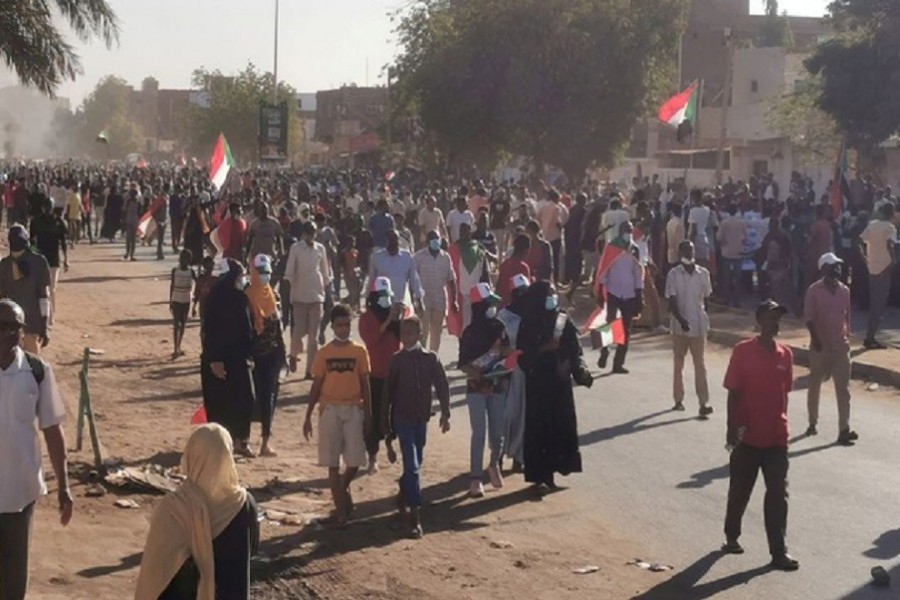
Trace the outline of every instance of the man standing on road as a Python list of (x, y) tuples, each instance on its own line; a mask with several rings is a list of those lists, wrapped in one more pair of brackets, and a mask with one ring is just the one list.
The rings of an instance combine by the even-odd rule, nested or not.
[[(625, 249), (600, 276), (600, 283), (604, 288), (606, 300), (602, 292), (598, 297), (598, 304), (602, 307), (605, 302), (607, 309), (607, 322), (611, 323), (621, 316), (625, 337), (625, 343), (617, 345), (612, 372), (616, 374), (629, 374), (624, 365), (630, 339), (632, 322), (643, 311), (643, 295), (644, 281), (643, 270), (635, 255), (636, 249), (632, 242), (633, 227), (630, 221), (625, 221), (619, 225), (619, 237), (612, 241), (612, 245)], [(609, 356), (609, 347), (602, 347), (598, 363), (600, 369), (606, 368)]]
[(271, 217), (268, 205), (259, 200), (254, 207), (255, 221), (249, 226), (246, 243), (248, 260), (252, 260), (256, 256), (263, 254), (279, 260), (283, 254), (283, 246), (284, 232), (279, 222)]
[(832, 253), (826, 253), (819, 258), (818, 263), (821, 278), (807, 289), (804, 307), (804, 316), (810, 335), (810, 376), (807, 399), (809, 423), (806, 436), (817, 435), (817, 427), (821, 386), (828, 377), (833, 378), (837, 400), (839, 427), (838, 443), (847, 446), (852, 445), (859, 437), (849, 426), (851, 397), (849, 389), (851, 369), (849, 335), (851, 302), (849, 288), (840, 281), (842, 260)]
[(314, 222), (308, 221), (302, 225), (302, 239), (293, 244), (290, 249), (284, 277), (290, 282), (293, 325), (289, 360), (291, 372), (296, 372), (298, 357), (303, 350), (303, 338), (307, 337), (308, 347), (306, 369), (306, 380), (312, 380), (312, 370), (318, 348), (318, 333), (323, 314), (323, 307), (326, 297), (326, 287), (331, 285), (332, 277), (326, 250), (323, 245), (315, 241), (317, 228)]
[[(50, 310), (49, 325), (54, 325), (56, 310), (56, 291), (61, 263), (66, 272), (69, 268), (66, 241), (67, 230), (66, 225), (61, 218), (52, 214), (52, 200), (44, 197), (42, 201), (41, 213), (32, 220), (30, 228), (31, 243), (47, 260), (50, 271), (50, 286), (49, 293), (51, 304)], [(63, 261), (59, 260), (62, 254)]]
[(443, 327), (448, 305), (448, 287), (449, 291), (450, 310), (456, 313), (460, 311), (456, 286), (456, 277), (449, 254), (441, 249), (441, 237), (437, 231), (429, 231), (426, 237), (426, 247), (417, 252), (413, 258), (423, 291), (423, 310), (421, 316), (421, 329), (423, 344), (427, 343), (429, 350), (435, 353), (439, 352)]
[(671, 318), (670, 328), (672, 336), (674, 359), (673, 381), (674, 411), (684, 411), (683, 401), (685, 394), (683, 376), (684, 362), (686, 355), (690, 350), (694, 366), (694, 375), (696, 392), (700, 403), (699, 416), (705, 421), (714, 410), (709, 404), (709, 393), (705, 360), (706, 337), (709, 330), (709, 319), (706, 307), (707, 300), (712, 292), (709, 270), (696, 264), (693, 243), (685, 239), (679, 247), (681, 264), (668, 272), (665, 291), (668, 302)]
[(408, 251), (400, 249), (399, 236), (395, 230), (389, 230), (386, 235), (387, 246), (385, 250), (378, 251), (371, 257), (368, 281), (374, 282), (377, 277), (387, 277), (391, 282), (392, 289), (397, 302), (405, 302), (408, 296), (417, 306), (421, 304), (422, 295), (422, 288), (413, 258)]
[(724, 288), (725, 298), (729, 306), (736, 308), (740, 307), (740, 290), (744, 248), (747, 237), (747, 222), (737, 214), (738, 208), (735, 203), (730, 203), (727, 210), (728, 215), (722, 222), (717, 233), (717, 240), (720, 244), (722, 260)]
[(426, 245), (429, 243), (427, 238), (431, 231), (437, 231), (440, 237), (447, 238), (447, 234), (444, 216), (442, 212), (436, 207), (436, 198), (432, 195), (425, 196), (425, 207), (420, 210), (418, 214), (418, 223), (422, 238), (422, 242)]
[(508, 244), (508, 226), (510, 222), (511, 214), (511, 204), (506, 194), (506, 190), (501, 188), (496, 191), (493, 198), (490, 203), (489, 208), (490, 229), (494, 235), (497, 245), (497, 254), (501, 261), (506, 257)]
[(785, 538), (788, 508), (787, 476), (788, 470), (788, 429), (787, 406), (793, 379), (793, 357), (790, 348), (775, 341), (781, 320), (787, 309), (768, 298), (756, 308), (756, 320), (761, 333), (755, 338), (741, 342), (733, 350), (723, 385), (728, 391), (727, 445), (731, 449), (730, 464), (730, 478), (725, 526), (726, 541), (721, 550), (729, 554), (741, 554), (745, 551), (739, 542), (742, 519), (760, 469), (763, 473), (765, 484), (764, 515), (772, 568), (787, 571), (796, 571), (800, 564), (787, 553)]
[(888, 304), (893, 269), (895, 265), (895, 243), (898, 233), (892, 222), (895, 210), (893, 204), (884, 204), (874, 220), (869, 223), (859, 238), (860, 251), (865, 259), (869, 275), (869, 316), (865, 339), (863, 344), (866, 349), (883, 349), (886, 347), (875, 339)]
[(558, 283), (561, 278), (561, 268), (562, 240), (563, 228), (568, 218), (568, 211), (560, 202), (560, 196), (557, 190), (552, 189), (548, 192), (547, 199), (537, 214), (544, 240), (549, 242), (553, 251), (553, 282)]
[(389, 212), (388, 201), (383, 199), (378, 201), (375, 214), (368, 220), (368, 227), (373, 239), (375, 249), (384, 249), (387, 245), (386, 237), (387, 232), (394, 229), (394, 221)]
[(22, 225), (14, 225), (9, 231), (10, 256), (0, 260), (0, 298), (8, 298), (15, 302), (24, 312), (26, 319), (24, 333), (21, 337), (23, 349), (36, 355), (49, 343), (48, 327), (51, 305), (49, 296), (50, 288), (50, 269), (46, 258), (30, 250), (28, 233)]
[(467, 208), (468, 204), (466, 197), (461, 195), (455, 199), (456, 209), (447, 214), (446, 225), (449, 231), (450, 243), (456, 243), (460, 237), (460, 225), (467, 224), (471, 230), (475, 225), (475, 218), (473, 213)]
[(61, 424), (65, 416), (65, 411), (50, 364), (32, 355), (27, 355), (20, 347), (27, 318), (21, 307), (9, 300), (0, 300), (0, 447), (0, 598), (7, 600), (24, 600), (28, 582), (28, 558), (35, 501), (48, 492), (43, 478), (42, 461), (35, 420), (43, 434), (58, 486), (60, 522), (65, 527), (72, 517), (73, 501), (69, 488), (66, 461), (66, 446)]

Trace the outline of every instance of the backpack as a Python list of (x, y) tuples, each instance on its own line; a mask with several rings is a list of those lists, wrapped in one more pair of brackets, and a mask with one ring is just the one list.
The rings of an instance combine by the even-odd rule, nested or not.
[(42, 384), (45, 374), (44, 364), (42, 360), (35, 355), (28, 352), (24, 352), (26, 360), (31, 370), (38, 387)]

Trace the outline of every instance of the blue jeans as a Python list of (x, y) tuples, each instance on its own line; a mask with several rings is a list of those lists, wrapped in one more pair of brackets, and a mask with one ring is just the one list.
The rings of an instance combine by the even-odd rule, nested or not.
[(471, 438), (470, 472), (473, 479), (481, 479), (484, 471), (483, 460), (486, 433), (487, 433), (490, 452), (489, 467), (498, 467), (503, 448), (506, 404), (506, 392), (490, 394), (466, 393), (472, 433)]
[(407, 505), (411, 507), (419, 507), (423, 505), (420, 483), (420, 470), (424, 457), (423, 453), (426, 441), (427, 423), (410, 424), (395, 422), (394, 427), (403, 460), (403, 473), (400, 479), (400, 486)]
[(731, 307), (738, 307), (740, 303), (740, 287), (741, 283), (743, 259), (733, 259), (723, 258), (723, 262), (725, 299)]

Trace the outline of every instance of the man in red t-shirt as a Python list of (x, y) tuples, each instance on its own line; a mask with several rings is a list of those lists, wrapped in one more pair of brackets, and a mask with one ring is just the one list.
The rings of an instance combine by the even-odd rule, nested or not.
[(497, 291), (501, 298), (501, 306), (508, 306), (512, 300), (512, 286), (511, 281), (514, 276), (519, 275), (523, 275), (531, 282), (531, 271), (529, 266), (526, 261), (531, 247), (531, 238), (525, 234), (519, 234), (515, 239), (513, 243), (513, 251), (512, 255), (501, 263), (497, 283)]
[(765, 524), (773, 568), (786, 571), (796, 571), (800, 564), (787, 553), (785, 539), (787, 516), (788, 429), (787, 406), (793, 380), (793, 359), (791, 349), (775, 341), (781, 318), (788, 310), (770, 299), (761, 302), (756, 311), (756, 318), (761, 333), (755, 338), (741, 342), (733, 350), (723, 385), (728, 391), (728, 415), (727, 446), (730, 450), (730, 479), (725, 526), (726, 543), (721, 549), (728, 554), (742, 554), (744, 550), (738, 541), (741, 534), (741, 522), (760, 469), (763, 473), (766, 489), (764, 504)]

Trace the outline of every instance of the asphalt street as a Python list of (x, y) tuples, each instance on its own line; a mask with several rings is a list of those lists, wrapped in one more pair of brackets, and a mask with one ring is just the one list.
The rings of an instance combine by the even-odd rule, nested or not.
[[(823, 388), (818, 437), (806, 438), (806, 372), (795, 366), (795, 389), (790, 398), (791, 445), (790, 449), (788, 551), (802, 564), (796, 573), (770, 572), (762, 509), (763, 481), (760, 475), (744, 521), (743, 544), (747, 551), (743, 556), (726, 556), (717, 551), (724, 539), (722, 531), (728, 483), (728, 454), (725, 448), (725, 392), (721, 385), (729, 356), (729, 349), (711, 344), (706, 353), (714, 413), (709, 421), (698, 421), (690, 360), (686, 370), (687, 412), (671, 412), (671, 344), (666, 336), (646, 336), (635, 341), (627, 359), (630, 375), (601, 375), (591, 390), (579, 388), (576, 393), (580, 436), (585, 472), (558, 481), (568, 488), (569, 499), (615, 524), (617, 531), (645, 549), (644, 560), (673, 565), (673, 574), (638, 599), (732, 598), (737, 599), (779, 598), (809, 600), (885, 598), (892, 594), (869, 586), (871, 567), (883, 565), (900, 585), (900, 473), (894, 469), (900, 446), (895, 423), (900, 422), (900, 392), (891, 388), (867, 392), (862, 382), (853, 382), (852, 425), (862, 439), (852, 448), (837, 446), (836, 404), (830, 382)], [(456, 340), (447, 340), (441, 356), (448, 362), (455, 360)], [(596, 352), (588, 350), (587, 361), (597, 375)]]

